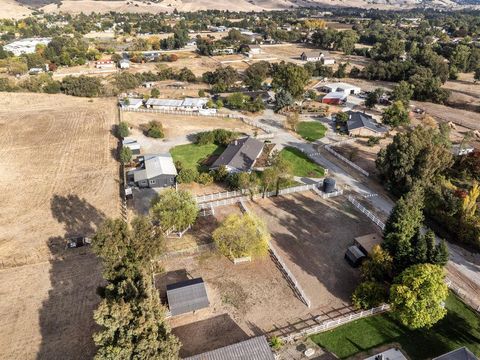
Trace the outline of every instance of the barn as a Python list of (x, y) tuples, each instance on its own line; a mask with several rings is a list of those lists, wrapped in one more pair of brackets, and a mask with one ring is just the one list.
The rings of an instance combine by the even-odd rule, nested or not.
[(344, 104), (347, 100), (347, 94), (343, 92), (330, 92), (325, 95), (322, 99), (322, 103), (334, 105), (340, 105)]

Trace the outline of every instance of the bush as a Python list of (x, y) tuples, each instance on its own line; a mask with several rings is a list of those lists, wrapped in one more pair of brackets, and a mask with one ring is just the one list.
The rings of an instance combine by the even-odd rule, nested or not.
[(124, 138), (130, 135), (129, 127), (128, 123), (124, 121), (121, 121), (117, 127), (117, 136), (120, 138)]
[(214, 143), (215, 139), (215, 136), (213, 132), (211, 131), (205, 131), (207, 132), (202, 132), (197, 134), (196, 141), (196, 143), (200, 145), (204, 145)]
[(120, 149), (120, 154), (119, 159), (120, 157), (120, 162), (123, 164), (129, 163), (132, 159), (132, 151), (130, 148), (126, 147), (122, 147), (121, 151)]
[(180, 160), (176, 160), (174, 164), (178, 172), (180, 172), (183, 168), (183, 164)]
[(160, 95), (160, 91), (156, 88), (153, 88), (150, 93), (151, 97), (156, 98)]
[(201, 97), (205, 97), (205, 91), (204, 89), (200, 89), (198, 92), (198, 96)]
[(191, 183), (195, 181), (199, 176), (198, 170), (194, 168), (185, 168), (181, 170), (180, 171), (177, 177), (177, 181), (180, 183)]
[(386, 301), (387, 296), (387, 292), (385, 287), (380, 283), (371, 281), (367, 281), (360, 284), (355, 290), (352, 296), (352, 302), (354, 306), (358, 309), (369, 309), (373, 307), (377, 307)]
[(196, 178), (196, 182), (203, 185), (209, 185), (213, 183), (213, 176), (207, 173), (202, 173)]
[(145, 134), (149, 137), (156, 138), (163, 138), (164, 136), (163, 127), (161, 123), (157, 121), (151, 121), (148, 126), (147, 133)]
[(283, 346), (283, 342), (282, 341), (279, 337), (275, 336), (274, 335), (271, 339), (270, 337), (269, 343), (270, 347), (274, 350), (278, 350)]
[(367, 145), (371, 147), (380, 143), (380, 139), (382, 138), (374, 136), (371, 136), (368, 138)]
[(224, 165), (223, 165), (218, 168), (212, 171), (212, 175), (214, 180), (218, 182), (222, 182), (226, 180), (226, 179), (229, 175), (229, 173)]
[(223, 129), (214, 129), (216, 130), (198, 133), (196, 139), (196, 143), (202, 145), (214, 143), (218, 145), (222, 145), (226, 146), (227, 145), (236, 138), (238, 137), (238, 133)]

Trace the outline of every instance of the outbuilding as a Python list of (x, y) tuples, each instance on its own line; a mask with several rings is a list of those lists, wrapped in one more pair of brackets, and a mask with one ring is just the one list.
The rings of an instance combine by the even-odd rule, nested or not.
[(327, 93), (334, 92), (343, 92), (349, 95), (358, 94), (361, 92), (361, 88), (347, 83), (341, 82), (336, 82), (338, 83), (333, 83), (327, 84), (320, 86), (320, 90)]
[(353, 245), (348, 248), (344, 256), (347, 261), (351, 266), (356, 267), (360, 266), (362, 262), (366, 257), (366, 256), (357, 246)]
[(115, 64), (113, 61), (109, 60), (106, 60), (102, 61), (98, 61), (95, 63), (95, 67), (98, 69), (113, 69), (115, 68)]
[(371, 254), (373, 249), (376, 245), (380, 245), (382, 241), (382, 237), (378, 234), (376, 233), (373, 233), (358, 237), (357, 236), (354, 240), (355, 244), (364, 254), (369, 255)]
[(143, 100), (138, 98), (126, 98), (119, 101), (119, 103), (120, 107), (124, 110), (134, 110), (140, 108), (143, 104)]
[(127, 59), (120, 59), (118, 63), (118, 67), (121, 69), (128, 69), (130, 66), (130, 61)]
[(136, 155), (140, 154), (140, 144), (135, 139), (126, 137), (128, 138), (123, 139), (122, 144), (123, 147), (129, 148), (132, 152), (132, 154)]
[(274, 360), (275, 357), (271, 349), (265, 336), (262, 335), (234, 344), (183, 359), (186, 360)]
[(192, 312), (208, 307), (210, 305), (205, 286), (205, 284), (202, 278), (196, 278), (168, 285), (166, 289), (168, 305), (171, 315), (174, 316)]
[(330, 92), (325, 95), (322, 99), (322, 103), (334, 105), (341, 105), (346, 103), (348, 97), (346, 93), (342, 92)]
[(139, 157), (139, 166), (135, 169), (127, 172), (127, 179), (128, 183), (132, 183), (141, 188), (146, 188), (171, 187), (175, 185), (177, 173), (173, 160), (170, 154), (156, 154), (146, 155), (142, 157)]
[(258, 45), (249, 45), (249, 49), (248, 53), (251, 55), (256, 55), (261, 54), (262, 50), (260, 46)]

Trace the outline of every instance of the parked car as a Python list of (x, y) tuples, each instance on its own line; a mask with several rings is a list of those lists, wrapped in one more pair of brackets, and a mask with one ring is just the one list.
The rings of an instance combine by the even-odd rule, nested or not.
[(420, 114), (424, 114), (425, 112), (423, 109), (419, 108), (415, 108), (414, 111), (415, 113)]
[(78, 236), (80, 237), (72, 237), (67, 239), (67, 248), (77, 248), (92, 244), (91, 243), (91, 238), (82, 236)]

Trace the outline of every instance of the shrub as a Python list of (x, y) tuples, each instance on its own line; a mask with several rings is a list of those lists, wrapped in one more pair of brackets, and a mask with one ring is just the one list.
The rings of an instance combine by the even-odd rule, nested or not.
[(125, 164), (130, 162), (132, 158), (132, 152), (130, 148), (126, 147), (122, 147), (122, 148), (120, 151), (119, 158), (121, 163)]
[(160, 91), (156, 88), (153, 88), (150, 93), (151, 97), (156, 98), (160, 95)]
[(151, 121), (148, 126), (147, 132), (147, 136), (149, 137), (156, 138), (163, 138), (164, 136), (163, 128), (161, 123), (157, 121)]
[(223, 129), (214, 129), (216, 130), (198, 133), (196, 139), (196, 143), (202, 145), (214, 143), (218, 145), (222, 145), (226, 146), (227, 145), (236, 138), (238, 137), (238, 133)]
[(370, 136), (368, 139), (367, 144), (368, 146), (373, 147), (375, 145), (379, 144), (381, 138), (379, 137), (374, 136)]
[(180, 160), (176, 160), (174, 164), (178, 172), (180, 172), (183, 168), (183, 164)]
[(214, 133), (211, 131), (205, 131), (207, 132), (202, 132), (197, 134), (196, 140), (197, 144), (203, 145), (207, 144), (214, 143), (215, 139)]
[(204, 89), (200, 89), (198, 92), (198, 96), (201, 97), (205, 97), (205, 91)]
[(220, 182), (221, 182), (225, 181), (229, 174), (229, 173), (224, 165), (223, 165), (218, 168), (212, 171), (212, 175), (214, 180)]
[(283, 346), (283, 342), (282, 341), (279, 337), (275, 336), (274, 335), (271, 339), (270, 337), (269, 343), (270, 347), (274, 350), (278, 350)]
[(203, 185), (209, 185), (213, 183), (213, 176), (208, 173), (202, 173), (198, 175), (196, 179), (196, 182)]
[(198, 177), (199, 176), (198, 171), (197, 169), (193, 168), (185, 168), (181, 170), (180, 171), (177, 177), (177, 181), (180, 183), (191, 183), (195, 181)]
[(90, 77), (83, 75), (78, 77), (66, 76), (62, 81), (61, 87), (64, 93), (68, 95), (84, 97), (93, 97), (101, 95), (103, 91), (103, 87), (100, 79), (95, 77)]
[(128, 123), (124, 121), (121, 121), (117, 127), (117, 136), (120, 138), (124, 138), (130, 135), (129, 127)]
[(354, 306), (358, 309), (367, 309), (378, 306), (385, 302), (387, 297), (387, 292), (385, 287), (380, 283), (372, 281), (367, 281), (360, 284), (355, 290), (352, 296), (352, 302)]

